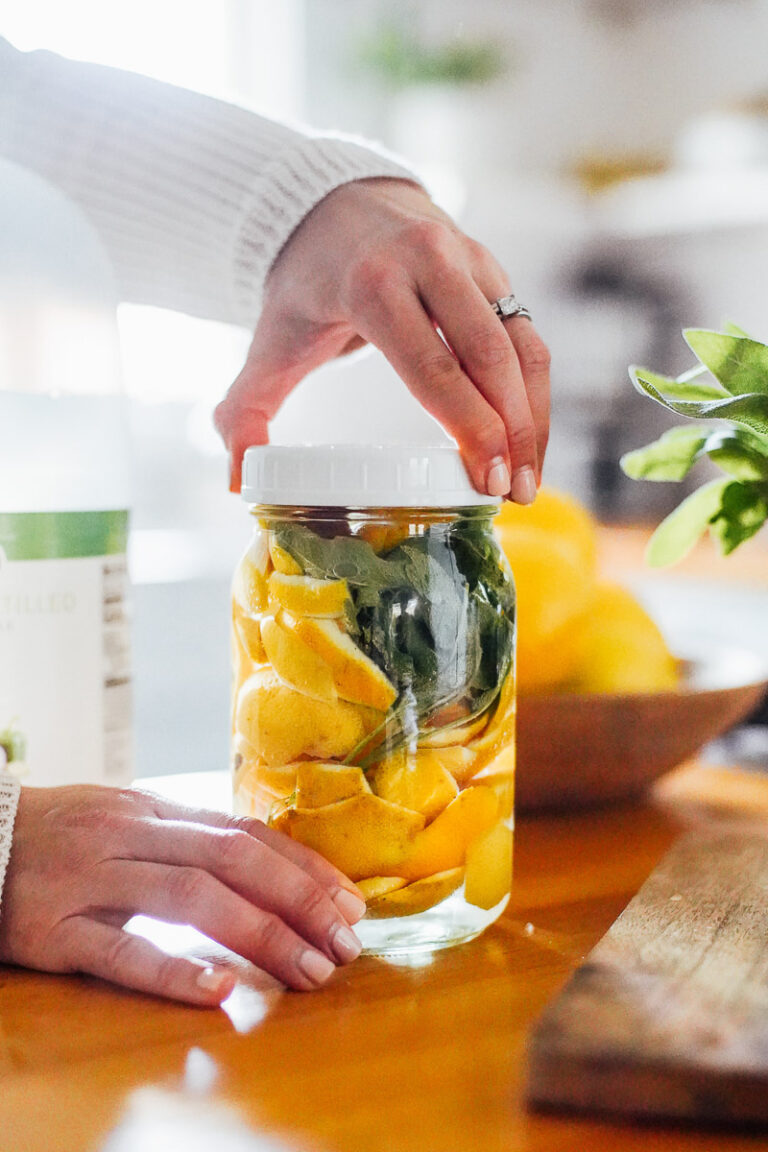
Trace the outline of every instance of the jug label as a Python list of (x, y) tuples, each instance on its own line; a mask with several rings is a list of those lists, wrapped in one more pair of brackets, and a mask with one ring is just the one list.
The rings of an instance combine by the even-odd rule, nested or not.
[(0, 513), (0, 756), (25, 783), (45, 786), (78, 782), (121, 784), (129, 782), (132, 774), (130, 640), (127, 607), (126, 510), (99, 512), (53, 513)]

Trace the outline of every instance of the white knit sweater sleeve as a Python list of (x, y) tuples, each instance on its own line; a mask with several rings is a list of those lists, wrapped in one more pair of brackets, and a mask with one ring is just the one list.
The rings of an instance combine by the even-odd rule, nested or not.
[(7, 772), (0, 770), (0, 901), (1, 901), (7, 867), (9, 861), (13, 831), (20, 793), (20, 785), (18, 779)]
[(0, 39), (0, 156), (21, 163), (51, 181), (79, 204), (97, 228), (116, 269), (123, 298), (249, 326), (256, 319), (264, 278), (282, 246), (307, 213), (335, 187), (356, 179), (383, 176), (416, 179), (399, 161), (374, 147), (343, 136), (313, 135), (266, 119), (244, 109), (141, 76), (95, 65), (73, 62), (46, 52), (22, 53)]

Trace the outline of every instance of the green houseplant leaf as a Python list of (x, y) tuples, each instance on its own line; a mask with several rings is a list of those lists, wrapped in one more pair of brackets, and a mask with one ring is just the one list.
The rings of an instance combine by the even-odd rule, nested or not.
[[(656, 391), (652, 398), (669, 397), (680, 400), (693, 401), (703, 401), (727, 399), (730, 394), (719, 383), (700, 379), (708, 370), (702, 365), (690, 372), (674, 378), (655, 373), (645, 368), (632, 365), (629, 371), (638, 390), (648, 391), (647, 385)], [(642, 378), (642, 384), (638, 378)]]
[(644, 447), (625, 454), (620, 461), (623, 470), (630, 478), (657, 481), (678, 481), (683, 479), (699, 459), (706, 455), (730, 476), (742, 480), (761, 480), (768, 470), (768, 442), (760, 439), (745, 429), (738, 427), (717, 429), (713, 432), (699, 425), (692, 426), (682, 425), (668, 430), (657, 440)]
[(737, 546), (755, 534), (762, 526), (768, 516), (768, 501), (764, 485), (745, 483), (731, 483), (724, 489), (720, 511), (711, 521), (709, 527), (710, 533), (718, 541), (721, 551), (726, 555), (733, 551)]
[(724, 399), (699, 401), (683, 401), (667, 400), (656, 388), (653, 383), (638, 373), (634, 378), (640, 390), (674, 413), (697, 419), (713, 419), (730, 420), (744, 425), (761, 435), (768, 435), (768, 393), (748, 393)]
[(649, 564), (654, 567), (671, 565), (684, 558), (707, 529), (714, 518), (722, 511), (724, 491), (732, 482), (722, 478), (700, 488), (685, 499), (658, 527), (649, 541), (646, 557)]
[(656, 481), (678, 481), (683, 479), (694, 465), (709, 436), (709, 429), (698, 426), (680, 426), (668, 430), (659, 439), (644, 447), (625, 454), (620, 461), (623, 471), (633, 479), (646, 479)]
[(751, 480), (762, 481), (768, 472), (768, 443), (751, 434), (748, 430), (738, 427), (719, 429), (709, 435), (699, 454), (706, 455), (725, 472), (736, 479), (747, 481)]
[(689, 346), (700, 361), (725, 388), (732, 396), (739, 396), (747, 392), (761, 392), (768, 395), (768, 346), (744, 336), (701, 329), (686, 329), (683, 334)]
[(723, 327), (723, 331), (729, 335), (745, 337), (749, 339), (751, 338), (748, 333), (737, 325), (731, 322), (726, 322)]
[(696, 462), (706, 456), (726, 474), (725, 478), (708, 483), (688, 497), (659, 525), (648, 546), (647, 559), (654, 566), (668, 565), (682, 559), (706, 530), (726, 555), (757, 532), (768, 517), (768, 345), (755, 341), (734, 324), (728, 324), (723, 332), (689, 328), (683, 335), (700, 362), (690, 371), (673, 379), (632, 365), (629, 375), (636, 389), (675, 414), (718, 423), (711, 432), (703, 425), (674, 427), (650, 445), (626, 454), (620, 464), (631, 478), (676, 482), (686, 477)]

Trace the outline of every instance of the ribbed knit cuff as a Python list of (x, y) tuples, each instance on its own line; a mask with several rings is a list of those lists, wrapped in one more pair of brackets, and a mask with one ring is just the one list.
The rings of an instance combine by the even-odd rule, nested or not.
[(341, 136), (300, 137), (296, 146), (280, 155), (263, 172), (258, 192), (252, 203), (246, 206), (235, 242), (234, 265), (234, 312), (251, 324), (259, 312), (265, 279), (279, 252), (306, 215), (327, 195), (339, 186), (356, 180), (386, 177), (421, 183), (420, 178), (395, 158), (375, 145)]
[(0, 903), (1, 901), (6, 872), (10, 856), (13, 832), (20, 793), (20, 785), (19, 780), (3, 770), (0, 774)]

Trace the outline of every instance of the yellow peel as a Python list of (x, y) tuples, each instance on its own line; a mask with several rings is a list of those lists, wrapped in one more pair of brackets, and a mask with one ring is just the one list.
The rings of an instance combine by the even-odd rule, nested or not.
[(458, 867), (437, 873), (371, 899), (368, 903), (366, 917), (370, 919), (376, 919), (419, 914), (440, 903), (460, 886), (464, 875), (464, 868)]
[(256, 664), (262, 664), (266, 662), (267, 658), (261, 635), (260, 621), (244, 614), (235, 601), (233, 615), (234, 627), (241, 646), (251, 661)]
[(274, 827), (318, 852), (352, 880), (357, 881), (366, 877), (385, 875), (400, 875), (398, 864), (407, 854), (416, 834), (423, 828), (424, 821), (421, 815), (391, 804), (370, 793), (356, 796), (319, 808), (309, 809), (287, 808), (274, 819)]
[(288, 614), (285, 620), (286, 626), (292, 627), (299, 638), (322, 658), (330, 669), (336, 691), (341, 698), (386, 712), (393, 704), (397, 695), (396, 689), (377, 665), (357, 647), (351, 638), (340, 629), (334, 620), (305, 617), (294, 617)]
[(326, 760), (344, 758), (370, 734), (380, 720), (380, 714), (340, 700), (330, 704), (304, 695), (281, 682), (272, 668), (266, 667), (257, 670), (242, 686), (238, 694), (235, 711), (235, 725), (238, 732), (246, 738), (259, 757), (270, 765), (288, 764), (305, 756)]
[(398, 877), (384, 877), (378, 876), (369, 878), (362, 879), (357, 882), (357, 886), (366, 901), (374, 899), (378, 897), (394, 891), (405, 886), (407, 882), (405, 879)]
[(481, 734), (488, 723), (488, 714), (484, 712), (482, 716), (465, 724), (439, 729), (432, 733), (428, 733), (419, 739), (420, 746), (436, 748), (456, 745), (463, 746), (468, 744), (472, 739)]
[(323, 580), (300, 575), (288, 575), (275, 571), (270, 576), (268, 582), (268, 592), (270, 603), (283, 609), (296, 616), (316, 616), (329, 618), (343, 616), (345, 603), (349, 597), (348, 585), (345, 580)]
[(372, 792), (362, 770), (358, 767), (314, 761), (301, 761), (297, 768), (296, 775), (296, 808), (319, 808), (356, 795)]
[(468, 746), (476, 756), (477, 770), (491, 759), (500, 749), (514, 740), (516, 714), (515, 681), (514, 669), (510, 669), (502, 686), (493, 716), (482, 734), (469, 742)]
[(383, 760), (371, 773), (370, 781), (373, 791), (384, 799), (423, 814), (427, 822), (435, 818), (458, 795), (458, 787), (453, 777), (443, 765), (437, 750), (424, 750), (409, 754), (403, 750)]
[(422, 831), (415, 836), (411, 849), (407, 857), (399, 863), (396, 874), (415, 880), (443, 871), (462, 866), (465, 862), (467, 847), (479, 834), (491, 826), (498, 817), (498, 802), (495, 792), (490, 788), (482, 786), (470, 786), (463, 791)]
[(302, 575), (302, 568), (292, 556), (275, 541), (274, 536), (270, 533), (269, 544), (269, 555), (274, 569), (279, 573), (286, 575)]
[(328, 703), (336, 702), (337, 694), (328, 665), (292, 632), (286, 629), (272, 616), (264, 616), (261, 620), (261, 637), (267, 658), (280, 679), (285, 683), (303, 694)]
[(509, 893), (511, 887), (513, 838), (512, 831), (503, 820), (499, 820), (496, 824), (482, 833), (468, 846), (465, 885), (465, 898), (468, 903), (486, 910), (493, 908)]
[(247, 615), (255, 616), (267, 606), (267, 580), (268, 548), (264, 534), (260, 532), (256, 536), (238, 564), (233, 577), (232, 592), (234, 599)]

